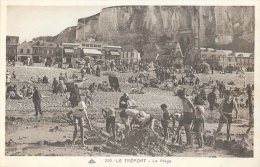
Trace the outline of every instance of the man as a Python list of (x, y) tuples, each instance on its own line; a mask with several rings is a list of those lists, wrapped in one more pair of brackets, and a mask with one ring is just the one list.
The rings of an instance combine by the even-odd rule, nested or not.
[(75, 142), (77, 134), (77, 126), (81, 127), (80, 128), (80, 134), (82, 146), (85, 147), (86, 145), (84, 143), (84, 128), (83, 130), (84, 122), (84, 117), (85, 117), (87, 122), (89, 126), (89, 129), (92, 130), (92, 127), (89, 119), (88, 118), (87, 114), (86, 107), (85, 103), (82, 101), (80, 102), (79, 102), (77, 107), (73, 108), (67, 115), (67, 116), (69, 119), (74, 125), (74, 129), (73, 136), (72, 145), (75, 145)]
[(222, 80), (221, 83), (219, 85), (219, 97), (222, 98), (223, 98), (223, 93), (225, 89), (225, 85)]
[(37, 87), (35, 86), (34, 88), (33, 97), (32, 97), (35, 108), (36, 114), (33, 116), (38, 116), (38, 111), (42, 116), (41, 105), (41, 94)]
[(55, 77), (54, 77), (52, 85), (53, 90), (53, 94), (56, 93), (56, 95), (57, 95), (59, 87), (59, 84)]
[(219, 124), (217, 130), (214, 134), (214, 136), (213, 140), (212, 145), (214, 145), (216, 138), (221, 130), (224, 123), (227, 123), (227, 140), (230, 141), (231, 139), (230, 132), (230, 128), (233, 120), (232, 116), (232, 112), (234, 108), (236, 112), (236, 120), (238, 116), (237, 104), (233, 98), (231, 96), (231, 92), (229, 90), (225, 90), (224, 93), (224, 98), (221, 103), (219, 108), (219, 112), (221, 116), (220, 116), (219, 120)]
[(216, 107), (217, 96), (216, 95), (215, 90), (216, 92), (216, 87), (213, 87), (213, 88), (212, 92), (209, 93), (207, 98), (208, 98), (209, 106), (211, 113), (214, 109), (214, 105)]
[(198, 77), (197, 77), (195, 81), (195, 85), (199, 85), (200, 81)]
[(127, 108), (128, 100), (129, 100), (128, 93), (124, 93), (123, 96), (120, 97), (119, 104), (119, 108), (127, 109), (125, 108)]
[(180, 130), (182, 127), (183, 126), (185, 127), (185, 131), (187, 140), (187, 145), (188, 147), (192, 147), (193, 142), (192, 141), (191, 124), (193, 120), (195, 113), (195, 108), (193, 104), (191, 102), (186, 96), (186, 91), (184, 90), (179, 90), (177, 94), (180, 99), (182, 100), (183, 110), (183, 117), (177, 129), (177, 140), (179, 140), (180, 136)]
[(130, 129), (130, 118), (132, 118), (132, 120), (138, 120), (137, 118), (139, 115), (139, 111), (135, 109), (124, 109), (119, 113), (121, 114), (119, 114), (122, 121), (125, 126), (125, 132), (124, 130), (125, 138), (127, 141), (129, 131)]
[(115, 130), (115, 109), (113, 108), (102, 108), (101, 111), (102, 109), (102, 114), (106, 121), (106, 132), (109, 133), (110, 133), (110, 128), (112, 128), (112, 130), (114, 141), (116, 137)]

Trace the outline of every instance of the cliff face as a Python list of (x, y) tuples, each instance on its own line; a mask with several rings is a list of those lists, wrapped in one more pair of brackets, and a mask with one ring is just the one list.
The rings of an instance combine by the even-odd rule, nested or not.
[(78, 27), (75, 26), (71, 27), (70, 27), (63, 30), (62, 32), (55, 36), (47, 36), (37, 37), (32, 40), (42, 40), (48, 42), (53, 42), (57, 44), (61, 44), (62, 42), (64, 43), (68, 43), (72, 42), (71, 43), (75, 42), (76, 34), (76, 28)]
[(110, 42), (111, 44), (118, 45), (124, 45), (130, 43), (134, 44), (138, 50), (142, 50), (143, 46), (152, 42), (158, 43), (163, 37), (170, 41), (175, 41), (180, 42), (184, 51), (189, 43), (203, 47), (214, 47), (224, 49), (233, 49), (237, 51), (251, 52), (255, 49), (253, 48), (254, 36), (254, 24), (255, 20), (254, 15), (254, 7), (227, 7), (223, 6), (219, 7), (203, 6), (198, 7), (166, 6), (119, 6), (115, 7), (104, 8), (99, 14), (86, 18), (79, 19), (76, 32), (76, 40), (79, 41), (89, 38), (94, 38), (97, 40)]

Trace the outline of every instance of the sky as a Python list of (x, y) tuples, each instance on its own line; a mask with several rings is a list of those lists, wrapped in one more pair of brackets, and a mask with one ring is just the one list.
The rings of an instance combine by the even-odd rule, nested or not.
[(19, 41), (21, 44), (24, 40), (31, 41), (34, 37), (43, 36), (54, 36), (58, 34), (63, 30), (68, 27), (75, 26), (77, 25), (77, 20), (80, 18), (87, 17), (99, 13), (105, 6), (84, 6), (86, 7), (74, 6), (76, 7), (70, 6), (67, 7), (63, 6), (60, 7), (56, 6), (7, 6), (7, 25), (6, 29), (7, 35), (15, 36), (19, 36)]

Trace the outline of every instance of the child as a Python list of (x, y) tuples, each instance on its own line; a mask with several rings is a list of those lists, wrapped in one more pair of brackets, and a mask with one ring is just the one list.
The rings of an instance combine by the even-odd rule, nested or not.
[(110, 128), (112, 129), (113, 137), (114, 141), (116, 141), (115, 126), (115, 109), (113, 108), (102, 108), (101, 111), (102, 109), (102, 114), (104, 118), (106, 121), (106, 132), (109, 133), (110, 133)]
[[(77, 126), (81, 127), (80, 128), (80, 133), (82, 145), (83, 147), (87, 146), (84, 144), (84, 128), (83, 130), (84, 122), (84, 117), (85, 117), (91, 131), (92, 128), (90, 122), (87, 115), (86, 107), (85, 103), (81, 101), (82, 102), (79, 102), (77, 107), (73, 108), (67, 115), (67, 116), (69, 119), (74, 125), (74, 129), (72, 145), (75, 145), (75, 141), (77, 134)], [(73, 118), (70, 117), (72, 116)]]
[(162, 104), (161, 107), (161, 108), (163, 112), (163, 117), (161, 121), (161, 124), (163, 128), (164, 133), (164, 137), (163, 141), (167, 140), (169, 136), (168, 135), (168, 126), (170, 118), (170, 115), (167, 109), (167, 105), (166, 104)]
[(202, 105), (198, 105), (196, 108), (196, 112), (193, 122), (193, 128), (192, 128), (196, 135), (197, 141), (198, 139), (199, 149), (203, 150), (204, 146), (203, 134), (204, 128), (204, 124), (205, 120), (203, 115), (204, 111), (205, 111), (203, 106)]

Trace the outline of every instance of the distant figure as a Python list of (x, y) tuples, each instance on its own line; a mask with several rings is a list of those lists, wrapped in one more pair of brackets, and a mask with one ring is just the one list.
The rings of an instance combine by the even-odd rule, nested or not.
[(42, 116), (41, 105), (41, 94), (37, 87), (34, 87), (34, 90), (33, 97), (32, 97), (35, 108), (36, 114), (33, 116), (37, 116), (38, 115), (38, 111)]
[(53, 95), (55, 93), (57, 95), (59, 87), (59, 84), (56, 78), (54, 76), (53, 85), (52, 83)]
[(209, 103), (209, 107), (211, 112), (215, 109), (213, 108), (217, 106), (216, 105), (217, 97), (215, 91), (216, 91), (216, 87), (214, 87), (212, 91), (212, 92), (209, 93), (207, 98)]
[(96, 76), (100, 77), (100, 74), (101, 70), (99, 66), (97, 66), (96, 71)]

